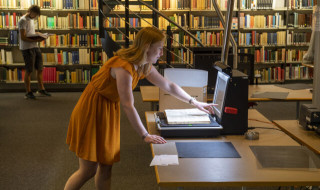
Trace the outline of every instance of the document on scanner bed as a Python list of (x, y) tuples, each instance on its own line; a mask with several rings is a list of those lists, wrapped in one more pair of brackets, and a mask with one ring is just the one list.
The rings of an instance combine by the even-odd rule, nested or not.
[(194, 109), (167, 109), (164, 111), (167, 119), (168, 124), (210, 124), (211, 122), (208, 114), (196, 108), (192, 108)]

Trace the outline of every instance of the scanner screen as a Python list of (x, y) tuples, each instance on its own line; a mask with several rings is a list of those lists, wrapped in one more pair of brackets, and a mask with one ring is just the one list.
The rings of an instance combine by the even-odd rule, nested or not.
[(216, 115), (216, 117), (217, 115), (220, 119), (223, 112), (224, 104), (227, 88), (229, 77), (229, 76), (219, 71), (217, 77), (214, 94), (213, 103), (218, 105), (214, 107), (214, 111)]

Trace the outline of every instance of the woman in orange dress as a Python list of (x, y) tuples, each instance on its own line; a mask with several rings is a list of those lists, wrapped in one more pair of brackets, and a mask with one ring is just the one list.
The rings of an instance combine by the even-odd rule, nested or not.
[(143, 139), (147, 143), (154, 143), (161, 144), (167, 142), (160, 136), (148, 134), (134, 106), (134, 99), (132, 91), (135, 87), (140, 79), (145, 78), (155, 85), (183, 101), (192, 104), (199, 109), (212, 114), (212, 104), (203, 103), (195, 100), (177, 85), (162, 77), (152, 65), (163, 55), (163, 48), (165, 36), (159, 29), (151, 27), (146, 27), (138, 32), (132, 46), (126, 49), (121, 49), (117, 51), (114, 57), (107, 61), (99, 71), (94, 75), (81, 96), (72, 113), (69, 124), (67, 136), (67, 143), (71, 151), (75, 152), (79, 159), (79, 168), (68, 180), (65, 186), (65, 190), (80, 189), (86, 181), (95, 176), (95, 184), (97, 189), (110, 189), (111, 185), (111, 173), (112, 165), (120, 160), (120, 102), (130, 122), (136, 131)]

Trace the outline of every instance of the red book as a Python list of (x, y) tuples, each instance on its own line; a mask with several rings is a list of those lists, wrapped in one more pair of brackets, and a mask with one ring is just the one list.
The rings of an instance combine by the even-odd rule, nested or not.
[(48, 70), (48, 81), (46, 82), (51, 83), (51, 79), (52, 67), (49, 67)]
[(57, 55), (58, 60), (58, 64), (62, 64), (61, 54), (59, 52)]
[(94, 62), (94, 55), (92, 51), (91, 53), (91, 64), (95, 63)]
[(6, 16), (6, 23), (5, 24), (8, 29), (9, 27), (9, 12)]
[(79, 28), (82, 29), (83, 29), (83, 17), (80, 16), (79, 18), (80, 24)]
[(16, 14), (17, 13), (13, 12), (13, 26), (16, 27)]
[(54, 81), (56, 84), (57, 80), (57, 74), (56, 67), (54, 67)]

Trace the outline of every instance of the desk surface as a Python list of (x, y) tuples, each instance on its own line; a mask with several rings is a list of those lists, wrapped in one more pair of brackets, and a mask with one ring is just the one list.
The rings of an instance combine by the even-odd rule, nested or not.
[[(308, 101), (312, 100), (312, 94), (309, 89), (298, 90), (294, 90), (283, 88), (273, 85), (249, 85), (248, 100), (251, 101), (275, 101), (275, 99), (267, 98), (251, 98), (252, 94), (259, 92), (289, 92), (288, 97), (284, 100), (287, 101)], [(140, 86), (141, 96), (142, 94), (142, 100), (146, 102), (158, 102), (159, 100), (159, 88), (155, 86)], [(213, 100), (213, 96), (212, 94), (208, 94), (208, 101), (212, 101)]]
[(316, 132), (312, 131), (308, 131), (303, 129), (302, 126), (300, 126), (297, 120), (277, 120), (273, 121), (276, 125), (284, 131), (290, 136), (298, 142), (308, 147), (317, 154), (320, 154), (320, 135), (316, 134)]
[[(258, 129), (254, 130), (260, 132), (260, 139), (255, 141), (246, 140), (242, 135), (221, 136), (217, 138), (197, 139), (167, 139), (168, 143), (163, 145), (151, 145), (153, 155), (168, 154), (177, 154), (174, 142), (189, 141), (224, 141), (232, 143), (241, 156), (241, 158), (187, 158), (179, 159), (179, 165), (173, 166), (155, 166), (155, 170), (157, 178), (157, 183), (161, 186), (173, 186), (177, 187), (188, 186), (291, 186), (296, 185), (300, 186), (309, 185), (320, 185), (320, 169), (314, 171), (289, 169), (270, 169), (262, 168), (257, 161), (249, 146), (252, 145), (285, 146), (299, 146), (299, 144), (284, 133), (278, 130)], [(269, 121), (256, 110), (249, 110), (249, 122), (249, 126), (271, 127), (276, 128), (274, 125), (258, 121)], [(153, 112), (146, 112), (147, 126), (150, 133), (159, 134), (155, 126), (154, 117)], [(256, 120), (250, 120), (251, 118)]]

